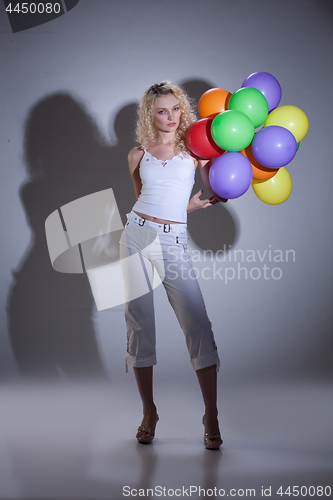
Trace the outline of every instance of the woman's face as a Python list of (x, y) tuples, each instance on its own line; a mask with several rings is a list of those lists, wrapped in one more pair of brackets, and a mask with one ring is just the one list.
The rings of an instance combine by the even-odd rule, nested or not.
[(153, 122), (158, 130), (164, 132), (172, 132), (176, 131), (178, 127), (180, 122), (181, 112), (178, 100), (177, 101), (176, 97), (171, 93), (165, 95), (161, 95), (157, 97), (154, 103), (153, 110)]

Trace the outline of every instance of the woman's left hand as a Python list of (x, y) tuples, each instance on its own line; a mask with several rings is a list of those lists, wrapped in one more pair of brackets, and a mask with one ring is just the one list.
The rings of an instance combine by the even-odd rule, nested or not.
[(189, 213), (194, 211), (200, 209), (206, 208), (215, 204), (219, 202), (220, 200), (213, 196), (209, 198), (201, 200), (200, 197), (202, 195), (203, 191), (201, 188), (189, 201), (187, 212)]

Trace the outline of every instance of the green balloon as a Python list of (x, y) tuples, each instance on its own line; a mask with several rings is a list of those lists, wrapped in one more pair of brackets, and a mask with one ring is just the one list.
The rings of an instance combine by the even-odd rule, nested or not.
[(246, 148), (251, 142), (254, 136), (254, 127), (252, 122), (249, 117), (242, 112), (237, 110), (229, 110), (221, 113), (214, 118), (211, 127), (211, 132), (214, 142), (221, 148), (227, 151), (235, 152)]
[(258, 90), (254, 88), (250, 87), (245, 87), (238, 90), (231, 96), (228, 107), (229, 110), (237, 110), (242, 112), (248, 116), (251, 120), (255, 128), (259, 127), (266, 119), (268, 115), (268, 104), (266, 99), (264, 95)]

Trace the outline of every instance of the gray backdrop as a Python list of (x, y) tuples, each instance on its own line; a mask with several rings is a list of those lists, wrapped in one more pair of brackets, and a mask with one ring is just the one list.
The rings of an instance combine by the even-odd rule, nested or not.
[[(197, 265), (202, 289), (221, 356), (223, 377), (228, 380), (283, 378), (302, 379), (331, 376), (332, 329), (332, 283), (331, 234), (333, 169), (331, 163), (332, 8), (330, 2), (319, 0), (204, 0), (136, 1), (82, 0), (70, 12), (48, 23), (13, 34), (4, 8), (0, 6), (1, 56), (1, 276), (0, 287), (1, 313), (0, 362), (2, 379), (33, 377), (44, 378), (106, 376), (114, 380), (123, 375), (126, 343), (122, 306), (98, 313), (95, 308), (86, 275), (57, 274), (51, 267), (46, 246), (44, 224), (46, 217), (63, 204), (90, 193), (113, 187), (123, 220), (133, 204), (134, 196), (126, 161), (127, 152), (134, 144), (133, 133), (135, 106), (143, 91), (153, 83), (167, 78), (183, 85), (196, 100), (209, 87), (223, 87), (234, 93), (249, 74), (256, 71), (269, 71), (279, 80), (283, 92), (281, 104), (292, 104), (303, 109), (309, 118), (310, 129), (289, 169), (293, 182), (293, 193), (283, 205), (271, 206), (262, 203), (250, 189), (243, 197), (189, 216), (191, 247), (200, 261)], [(192, 376), (181, 331), (162, 290), (156, 292), (159, 376), (174, 373)], [(234, 250), (255, 251), (256, 261), (240, 263), (244, 270), (237, 277), (240, 252), (235, 255)], [(225, 262), (216, 260), (216, 251), (228, 249)], [(206, 266), (213, 272), (205, 280), (201, 274)], [(284, 261), (276, 262), (268, 257), (278, 253)], [(203, 250), (213, 250), (212, 261)], [(264, 263), (269, 269), (265, 277), (262, 270)], [(225, 280), (226, 266), (229, 277), (235, 275), (234, 279)], [(213, 269), (223, 268), (214, 278)], [(202, 186), (197, 178), (196, 191)]]

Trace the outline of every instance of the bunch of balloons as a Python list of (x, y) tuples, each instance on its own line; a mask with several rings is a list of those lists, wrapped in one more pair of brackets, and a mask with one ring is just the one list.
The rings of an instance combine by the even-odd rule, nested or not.
[(289, 197), (292, 189), (291, 176), (284, 166), (291, 162), (297, 152), (300, 141), (306, 136), (309, 126), (308, 118), (300, 108), (290, 105), (279, 106), (282, 93), (280, 84), (274, 76), (266, 72), (257, 72), (248, 76), (244, 81), (241, 88), (232, 94), (227, 90), (220, 88), (209, 89), (200, 98), (198, 107), (201, 118), (190, 127), (187, 134), (187, 143), (190, 150), (198, 157), (204, 159), (214, 159), (213, 163), (209, 162), (201, 171), (202, 179), (205, 185), (212, 194), (222, 198), (232, 199), (243, 195), (249, 188), (251, 184), (256, 195), (263, 202), (274, 205), (282, 203)]

